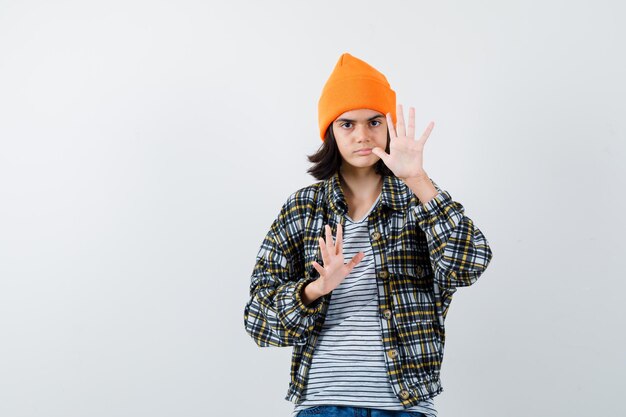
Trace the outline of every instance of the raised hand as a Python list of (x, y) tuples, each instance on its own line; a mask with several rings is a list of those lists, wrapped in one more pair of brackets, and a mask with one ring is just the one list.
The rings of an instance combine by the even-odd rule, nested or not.
[(394, 128), (390, 113), (387, 113), (387, 123), (390, 136), (390, 153), (388, 154), (382, 149), (378, 147), (373, 148), (372, 152), (381, 158), (387, 167), (399, 178), (403, 180), (413, 178), (426, 176), (423, 166), (423, 152), (424, 146), (434, 126), (434, 122), (430, 122), (419, 139), (415, 141), (415, 109), (410, 106), (409, 113), (409, 120), (408, 127), (405, 127), (402, 105), (398, 104), (396, 113), (397, 117), (397, 123), (396, 128)]
[(316, 285), (320, 295), (326, 295), (336, 288), (363, 258), (365, 253), (359, 252), (346, 264), (344, 264), (342, 229), (342, 225), (338, 223), (337, 228), (336, 244), (333, 243), (333, 239), (329, 225), (325, 225), (326, 237), (326, 241), (321, 237), (318, 239), (324, 265), (323, 267), (318, 263), (314, 261), (312, 264), (319, 273), (320, 277), (312, 283)]

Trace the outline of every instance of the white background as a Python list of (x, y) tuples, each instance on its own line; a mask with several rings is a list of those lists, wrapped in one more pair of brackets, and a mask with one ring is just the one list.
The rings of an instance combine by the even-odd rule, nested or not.
[(289, 416), (294, 405), (284, 400), (288, 385), (291, 348), (258, 348), (244, 330), (243, 317), (255, 255), (264, 236), (285, 199), (298, 188), (314, 183), (306, 157), (318, 148), (317, 99), (340, 54), (348, 51), (385, 73), (402, 104), (416, 106), (418, 126), (437, 123), (426, 147), (425, 167), (430, 176), (460, 202), (490, 242), (495, 258), (476, 285), (457, 291), (447, 320), (447, 341), (442, 373), (444, 392), (435, 399), (441, 416), (626, 416), (623, 394), (626, 370), (624, 284), (624, 167), (626, 128), (625, 6), (619, 1), (228, 1), (0, 1), (0, 415), (4, 417), (199, 416)]

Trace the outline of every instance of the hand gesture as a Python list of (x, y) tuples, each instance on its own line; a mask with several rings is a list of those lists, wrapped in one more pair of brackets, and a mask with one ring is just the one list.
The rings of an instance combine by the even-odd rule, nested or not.
[(434, 126), (434, 122), (430, 122), (419, 139), (415, 141), (415, 109), (410, 106), (408, 128), (405, 127), (402, 105), (398, 104), (397, 109), (397, 126), (394, 128), (390, 113), (387, 113), (387, 123), (390, 136), (390, 153), (388, 154), (382, 149), (378, 147), (372, 148), (372, 153), (380, 157), (388, 168), (399, 178), (403, 180), (410, 178), (426, 176), (423, 166), (423, 148)]
[(314, 261), (312, 264), (321, 276), (314, 282), (317, 286), (322, 295), (326, 295), (336, 288), (363, 258), (365, 253), (359, 252), (346, 264), (344, 264), (342, 237), (342, 226), (338, 223), (337, 228), (336, 244), (334, 244), (329, 224), (325, 226), (326, 236), (326, 242), (321, 236), (319, 239), (319, 244), (321, 251), (324, 267)]

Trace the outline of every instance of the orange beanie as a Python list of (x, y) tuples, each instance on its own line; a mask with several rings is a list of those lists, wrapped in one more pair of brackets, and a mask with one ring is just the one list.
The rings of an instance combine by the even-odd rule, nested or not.
[(347, 111), (364, 108), (379, 111), (384, 114), (390, 112), (395, 125), (396, 121), (396, 93), (391, 88), (385, 76), (367, 63), (345, 52), (340, 58), (325, 85), (318, 103), (318, 117), (320, 133), (322, 140), (328, 127), (338, 116)]

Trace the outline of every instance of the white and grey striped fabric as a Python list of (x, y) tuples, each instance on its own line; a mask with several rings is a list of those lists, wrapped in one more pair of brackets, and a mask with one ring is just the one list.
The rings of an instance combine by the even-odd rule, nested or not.
[(300, 410), (319, 405), (342, 405), (392, 410), (419, 411), (429, 417), (437, 417), (433, 399), (426, 400), (406, 410), (394, 394), (387, 374), (383, 349), (381, 332), (376, 278), (367, 222), (367, 217), (380, 201), (380, 196), (362, 220), (354, 221), (346, 214), (344, 229), (344, 260), (350, 260), (358, 251), (363, 251), (365, 255), (363, 259), (333, 292), (321, 334), (317, 341), (306, 386), (300, 403), (295, 406), (293, 416), (297, 415)]

